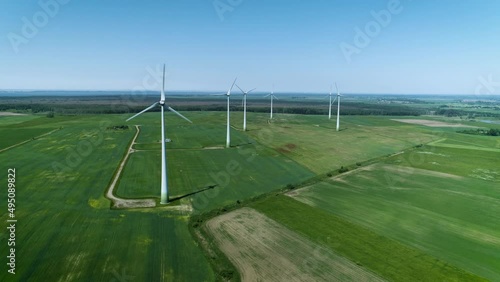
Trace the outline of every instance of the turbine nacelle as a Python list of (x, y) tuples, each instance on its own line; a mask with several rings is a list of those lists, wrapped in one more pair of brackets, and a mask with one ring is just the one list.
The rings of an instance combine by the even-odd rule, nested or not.
[(245, 96), (251, 92), (257, 89), (258, 88), (254, 88), (250, 90), (246, 91), (245, 91), (236, 84), (235, 86), (241, 91), (244, 96)]

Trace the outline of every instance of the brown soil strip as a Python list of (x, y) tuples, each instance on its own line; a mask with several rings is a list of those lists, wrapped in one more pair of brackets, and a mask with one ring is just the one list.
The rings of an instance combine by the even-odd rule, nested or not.
[(347, 259), (336, 254), (331, 250), (312, 242), (262, 214), (250, 208), (242, 208), (214, 218), (208, 221), (205, 226), (208, 232), (213, 235), (218, 246), (228, 257), (240, 272), (242, 281), (383, 281), (379, 277)]

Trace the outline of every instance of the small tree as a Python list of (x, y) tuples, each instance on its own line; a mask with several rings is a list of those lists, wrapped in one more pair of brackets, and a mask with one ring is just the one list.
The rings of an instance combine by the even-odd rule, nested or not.
[(54, 116), (54, 112), (53, 111), (49, 111), (51, 112), (47, 113), (46, 117), (49, 118), (53, 118)]
[(338, 171), (339, 173), (343, 173), (348, 171), (349, 169), (343, 166), (341, 166), (341, 167)]

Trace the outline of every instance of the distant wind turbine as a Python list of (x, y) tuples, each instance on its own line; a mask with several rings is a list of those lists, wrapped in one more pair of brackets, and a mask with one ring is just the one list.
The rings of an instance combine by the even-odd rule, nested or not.
[(236, 82), (237, 78), (236, 77), (233, 83), (229, 89), (226, 94), (216, 94), (213, 96), (227, 96), (227, 127), (226, 144), (226, 148), (230, 148), (230, 98), (231, 92)]
[(340, 96), (339, 90), (337, 86), (337, 83), (335, 83), (335, 84), (337, 91), (338, 108), (337, 109), (337, 116), (336, 131), (339, 131), (340, 111), (340, 100), (341, 94)]
[(274, 94), (274, 86), (273, 84), (273, 89), (271, 93), (265, 96), (264, 95), (264, 99), (266, 97), (270, 97), (270, 103), (271, 101), (270, 108), (270, 119), (274, 118), (273, 117), (273, 99), (275, 99), (279, 100)]
[(167, 204), (169, 199), (168, 188), (167, 170), (165, 142), (166, 142), (165, 136), (164, 113), (164, 109), (165, 107), (170, 111), (189, 122), (192, 123), (190, 120), (166, 104), (165, 103), (165, 95), (164, 91), (165, 85), (165, 64), (163, 67), (163, 83), (161, 91), (160, 101), (156, 102), (142, 111), (127, 119), (126, 122), (150, 110), (159, 105), (161, 109), (161, 143), (162, 147), (161, 160), (161, 204)]
[(336, 100), (332, 101), (332, 86), (330, 86), (330, 91), (328, 96), (326, 97), (329, 97), (329, 107), (328, 118), (331, 119), (331, 115), (332, 105), (335, 101)]
[(246, 131), (246, 127), (247, 123), (246, 117), (247, 99), (247, 94), (255, 90), (257, 88), (250, 89), (252, 90), (246, 91), (242, 90), (238, 85), (236, 85), (240, 90), (243, 94), (243, 102), (244, 112), (243, 127), (243, 131)]

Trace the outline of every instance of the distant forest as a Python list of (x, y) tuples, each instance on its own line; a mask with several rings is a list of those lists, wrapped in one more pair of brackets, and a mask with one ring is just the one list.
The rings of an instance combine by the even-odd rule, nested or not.
[[(52, 113), (58, 115), (105, 114), (135, 113), (156, 101), (156, 97), (152, 96), (142, 97), (137, 101), (131, 96), (81, 96), (21, 97), (0, 97), (0, 111), (7, 111), (41, 113)], [(425, 114), (433, 114), (449, 116), (475, 116), (500, 117), (499, 113), (446, 108), (430, 105), (421, 106), (414, 104), (388, 103), (380, 103), (375, 100), (362, 100), (358, 101), (343, 101), (341, 105), (341, 115), (376, 115), (399, 116), (417, 116)], [(328, 114), (328, 100), (315, 99), (290, 99), (285, 97), (276, 101), (274, 105), (274, 112), (279, 113), (315, 115), (323, 115)], [(180, 111), (226, 111), (225, 99), (219, 99), (203, 96), (192, 96), (190, 97), (169, 97), (169, 105)], [(249, 99), (247, 111), (252, 112), (269, 112), (269, 99)], [(242, 111), (241, 96), (232, 100), (231, 111)], [(332, 108), (332, 114), (336, 114), (336, 103)]]

